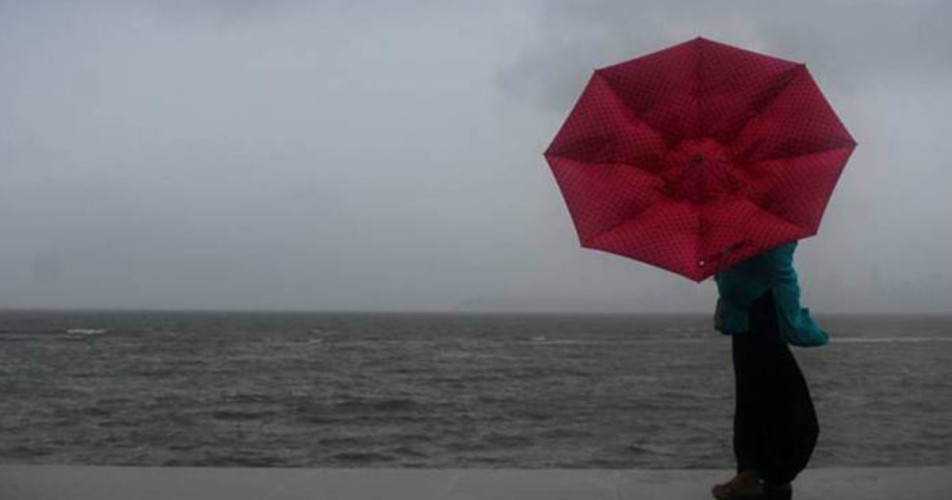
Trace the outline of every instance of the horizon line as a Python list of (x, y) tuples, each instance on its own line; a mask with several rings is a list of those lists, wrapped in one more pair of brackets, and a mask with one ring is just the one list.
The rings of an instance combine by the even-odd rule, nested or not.
[[(295, 308), (291, 309), (267, 308), (210, 308), (198, 307), (194, 308), (182, 307), (94, 307), (0, 306), (0, 313), (21, 312), (79, 313), (88, 312), (149, 313), (258, 313), (281, 314), (357, 314), (380, 315), (586, 315), (597, 316), (620, 315), (633, 315), (675, 316), (680, 315), (713, 316), (714, 311), (657, 311), (659, 312), (624, 310), (587, 311), (581, 310), (504, 310), (500, 309), (474, 310), (459, 309), (455, 310), (425, 310), (361, 309), (311, 309)], [(952, 316), (952, 312), (926, 311), (877, 311), (873, 312), (855, 311), (839, 311), (819, 312), (814, 309), (810, 311), (817, 317), (826, 316)]]

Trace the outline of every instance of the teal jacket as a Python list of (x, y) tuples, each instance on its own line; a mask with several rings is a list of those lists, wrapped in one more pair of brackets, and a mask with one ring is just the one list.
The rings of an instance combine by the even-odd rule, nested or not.
[(793, 267), (793, 254), (797, 245), (796, 241), (763, 252), (715, 275), (719, 296), (715, 316), (715, 329), (726, 335), (748, 331), (748, 308), (753, 301), (769, 290), (773, 293), (780, 335), (789, 344), (802, 347), (822, 346), (829, 342), (829, 337), (810, 316), (809, 309), (800, 307), (800, 291), (796, 272)]

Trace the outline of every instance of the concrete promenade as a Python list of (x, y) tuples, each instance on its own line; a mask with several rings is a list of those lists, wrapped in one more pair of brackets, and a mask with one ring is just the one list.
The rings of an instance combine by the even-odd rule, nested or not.
[[(143, 500), (163, 499), (240, 500), (248, 499), (385, 500), (650, 500), (710, 500), (710, 486), (731, 476), (730, 470), (587, 470), (567, 469), (527, 470), (507, 469), (314, 469), (80, 466), (38, 465), (0, 465), (0, 500), (64, 499)], [(952, 500), (952, 470), (951, 466), (903, 468), (829, 468), (804, 470), (794, 484), (794, 498), (805, 500)]]

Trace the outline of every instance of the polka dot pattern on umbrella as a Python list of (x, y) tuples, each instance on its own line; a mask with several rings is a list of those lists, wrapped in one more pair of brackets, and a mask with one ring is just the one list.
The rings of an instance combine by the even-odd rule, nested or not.
[(698, 281), (772, 247), (816, 234), (833, 190), (856, 144), (820, 91), (805, 65), (699, 38), (663, 50), (595, 71), (568, 117), (545, 153), (583, 246), (639, 260)]

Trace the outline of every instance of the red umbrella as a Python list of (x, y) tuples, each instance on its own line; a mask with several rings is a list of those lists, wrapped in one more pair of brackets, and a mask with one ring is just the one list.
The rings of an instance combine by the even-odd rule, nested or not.
[(856, 144), (820, 91), (805, 65), (698, 38), (660, 51), (595, 71), (579, 100), (545, 153), (567, 205), (582, 246), (626, 256), (699, 281), (767, 249), (816, 234), (824, 211), (838, 179)]

